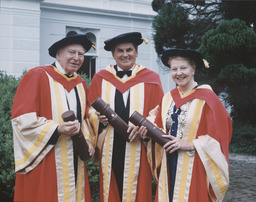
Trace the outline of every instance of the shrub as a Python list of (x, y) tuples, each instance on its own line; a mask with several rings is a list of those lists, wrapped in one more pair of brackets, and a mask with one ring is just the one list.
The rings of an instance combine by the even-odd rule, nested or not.
[(0, 126), (1, 124), (0, 131), (0, 154), (1, 158), (0, 165), (0, 188), (1, 190), (0, 195), (0, 199), (6, 201), (12, 201), (13, 196), (15, 179), (14, 166), (13, 142), (12, 136), (11, 115), (12, 102), (19, 82), (20, 78), (16, 78), (12, 76), (8, 76), (4, 71), (0, 71)]
[(256, 126), (252, 124), (246, 123), (248, 124), (243, 124), (235, 123), (237, 124), (233, 124), (233, 133), (230, 147), (230, 151), (236, 153), (243, 153), (255, 155), (256, 151), (256, 145), (255, 147), (256, 137)]

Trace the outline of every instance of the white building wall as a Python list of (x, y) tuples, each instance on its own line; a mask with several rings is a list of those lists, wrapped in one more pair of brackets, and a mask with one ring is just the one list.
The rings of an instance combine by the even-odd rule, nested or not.
[(161, 70), (161, 63), (158, 58), (154, 48), (154, 42), (152, 38), (152, 20), (156, 13), (152, 11), (151, 4), (151, 0), (2, 0), (1, 4), (0, 23), (0, 27), (4, 32), (0, 31), (0, 69), (5, 71), (9, 74), (16, 75), (20, 75), (24, 69), (29, 69), (39, 65), (50, 64), (54, 62), (54, 58), (50, 57), (48, 53), (48, 49), (53, 43), (62, 38), (72, 29), (81, 33), (91, 32), (95, 35), (97, 50), (92, 55), (96, 56), (96, 72), (104, 68), (109, 64), (115, 64), (110, 52), (104, 51), (104, 41), (117, 35), (126, 32), (136, 31), (141, 32), (143, 37), (149, 41), (149, 45), (143, 44), (139, 46), (139, 55), (136, 63), (143, 65), (159, 74), (165, 91), (166, 92), (174, 87), (170, 74)]
[(1, 0), (0, 5), (0, 69), (5, 71), (9, 74), (18, 76), (22, 73), (24, 69), (30, 69), (31, 67), (39, 65), (39, 54), (40, 48), (39, 44), (40, 38), (40, 5), (39, 0)]

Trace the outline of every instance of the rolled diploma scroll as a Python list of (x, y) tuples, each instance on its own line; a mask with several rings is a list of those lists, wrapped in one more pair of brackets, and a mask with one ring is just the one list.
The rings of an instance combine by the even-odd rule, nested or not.
[(129, 121), (132, 123), (136, 126), (142, 127), (140, 126), (145, 126), (148, 132), (147, 131), (147, 136), (151, 138), (153, 140), (159, 144), (163, 147), (166, 143), (170, 141), (170, 139), (162, 137), (162, 135), (167, 135), (155, 125), (145, 118), (139, 113), (136, 111), (130, 116)]
[(91, 104), (92, 106), (92, 107), (102, 115), (105, 115), (108, 120), (109, 124), (128, 142), (130, 142), (129, 137), (129, 133), (127, 133), (128, 126), (126, 122), (112, 109), (110, 107), (106, 102), (99, 97)]
[[(80, 158), (84, 161), (89, 159), (90, 157), (88, 150), (88, 145), (83, 135), (81, 130), (80, 130), (79, 134), (72, 136), (71, 138), (73, 142), (75, 149), (77, 152)], [(73, 111), (67, 111), (62, 114), (62, 119), (63, 117), (64, 122), (72, 121), (76, 120), (76, 117)]]

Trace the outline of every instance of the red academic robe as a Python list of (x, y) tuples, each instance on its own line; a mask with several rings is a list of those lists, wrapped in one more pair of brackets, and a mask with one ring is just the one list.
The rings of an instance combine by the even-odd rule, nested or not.
[(73, 158), (73, 146), (71, 138), (67, 136), (61, 135), (55, 144), (47, 144), (58, 125), (63, 122), (61, 114), (68, 110), (67, 102), (65, 94), (65, 88), (68, 92), (76, 86), (78, 91), (81, 105), (82, 130), (87, 139), (91, 138), (84, 120), (86, 108), (86, 84), (84, 80), (76, 74), (73, 78), (68, 78), (55, 67), (48, 65), (34, 68), (27, 72), (21, 80), (14, 99), (12, 111), (12, 119), (14, 146), (16, 179), (15, 188), (14, 201), (38, 201), (42, 202), (67, 201), (91, 201), (90, 195), (90, 191), (85, 163), (78, 157), (77, 182), (75, 180)]
[[(231, 139), (232, 131), (232, 125), (230, 117), (227, 112), (222, 103), (208, 85), (202, 85), (183, 96), (177, 88), (166, 94), (162, 100), (161, 108), (156, 118), (155, 123), (166, 132), (166, 124), (167, 110), (175, 105), (178, 108), (190, 101), (191, 101), (183, 136), (182, 138), (189, 142), (193, 142), (196, 149), (195, 153), (191, 152), (179, 151), (174, 189), (173, 201), (189, 201), (193, 202), (218, 201), (222, 201), (228, 188), (229, 183), (228, 154), (228, 147)], [(161, 146), (156, 143), (156, 162), (154, 175), (158, 181), (158, 186), (155, 201), (169, 201), (169, 198), (168, 165), (166, 154)]]
[[(115, 92), (117, 88), (122, 93), (129, 89), (130, 95), (130, 116), (135, 110), (146, 116), (147, 116), (150, 110), (157, 106), (163, 96), (163, 92), (160, 80), (158, 75), (152, 71), (142, 66), (136, 65), (131, 76), (124, 80), (122, 80), (115, 75), (116, 73), (114, 66), (110, 66), (94, 75), (93, 80), (89, 88), (88, 99), (91, 104), (96, 98), (100, 97), (107, 103), (109, 103), (111, 108), (114, 109)], [(142, 140), (137, 140), (131, 143), (126, 142), (125, 163), (124, 169), (123, 192), (122, 201), (152, 201), (151, 184), (152, 174), (147, 159), (147, 153), (145, 144)], [(97, 148), (99, 150), (100, 160), (100, 201), (109, 201), (114, 202), (121, 201), (113, 172), (111, 168), (112, 164), (112, 154), (114, 134), (113, 128), (109, 125), (98, 137)], [(95, 134), (98, 134), (97, 119), (94, 112), (91, 112), (89, 116), (92, 122), (96, 131)]]

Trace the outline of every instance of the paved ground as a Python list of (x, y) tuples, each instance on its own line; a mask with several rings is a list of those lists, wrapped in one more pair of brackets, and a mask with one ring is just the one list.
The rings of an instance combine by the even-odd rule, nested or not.
[(251, 202), (255, 201), (256, 202), (256, 156), (241, 155), (235, 154), (230, 154), (229, 158), (230, 170), (230, 183), (229, 188), (226, 195), (224, 199), (224, 202)]

